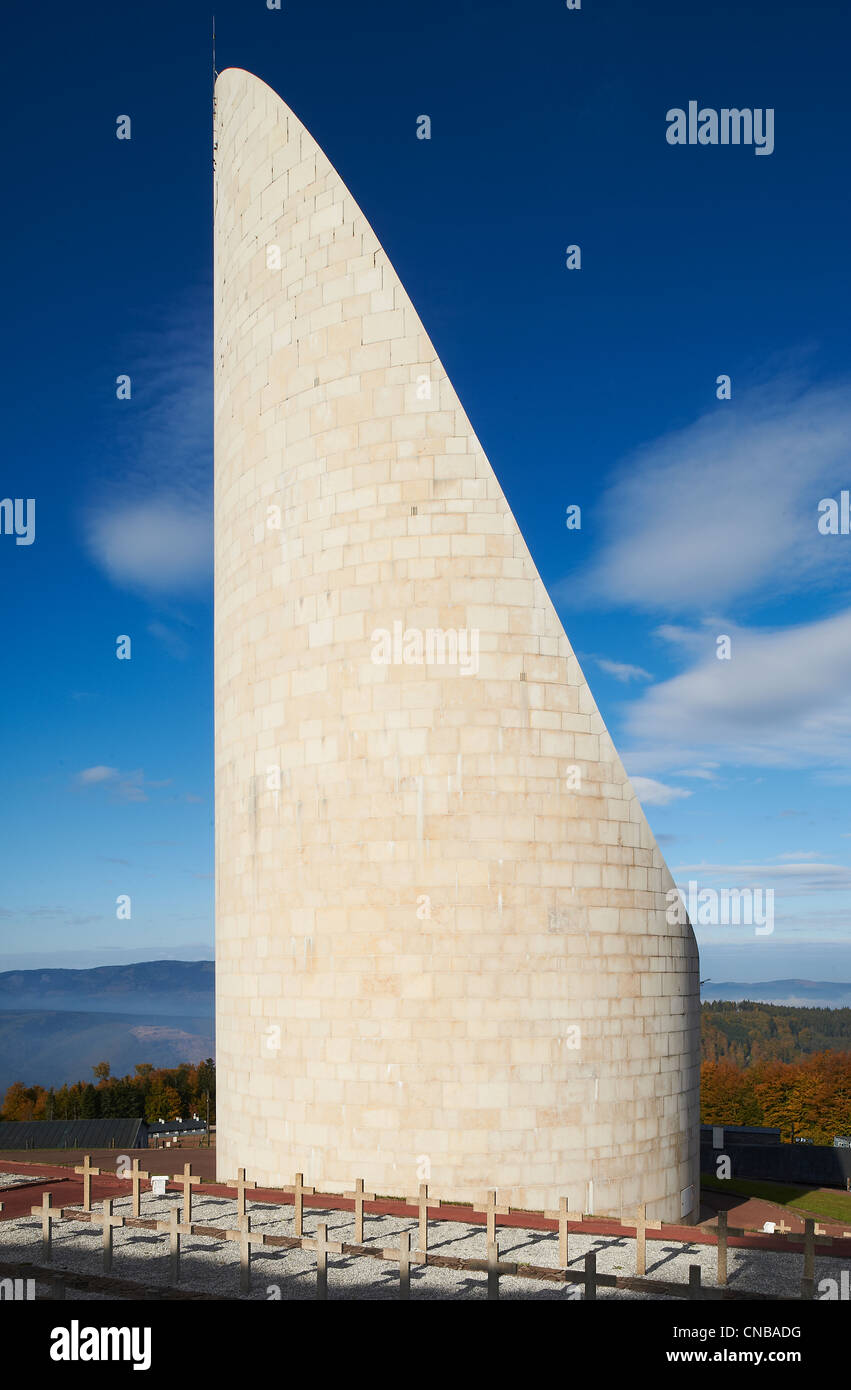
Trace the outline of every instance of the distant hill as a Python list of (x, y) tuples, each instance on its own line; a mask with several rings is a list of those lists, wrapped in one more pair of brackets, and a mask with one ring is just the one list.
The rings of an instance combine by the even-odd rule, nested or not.
[(101, 1061), (109, 1061), (113, 1075), (132, 1074), (137, 1064), (147, 1061), (157, 1067), (171, 1067), (184, 1062), (197, 1062), (214, 1055), (214, 962), (165, 960), (85, 969), (16, 970), (0, 973), (0, 1095), (15, 1081), (49, 1087), (91, 1079), (91, 1068)]
[[(143, 1061), (163, 1068), (214, 1056), (215, 962), (162, 960), (82, 969), (15, 970), (0, 973), (0, 1095), (14, 1081), (51, 1087), (88, 1078), (97, 1062), (109, 1061), (114, 1076), (132, 1072)], [(819, 1050), (851, 1050), (851, 984), (790, 979), (746, 984), (710, 981), (703, 989), (702, 1026), (704, 1060), (731, 1060), (742, 1066), (761, 1060), (794, 1061)]]
[(214, 1055), (214, 1037), (209, 1021), (201, 1022), (196, 1016), (169, 1016), (96, 1012), (15, 1010), (0, 1012), (0, 1096), (16, 1081), (48, 1087), (92, 1079), (92, 1067), (103, 1061), (109, 1061), (113, 1075), (133, 1074), (137, 1064), (147, 1062), (157, 1067), (172, 1067), (184, 1062), (196, 1063)]
[(214, 961), (158, 961), (83, 969), (47, 969), (0, 972), (0, 1009), (65, 1011), (102, 1013), (174, 1015), (211, 1019), (214, 1001)]
[(764, 982), (746, 983), (709, 981), (701, 990), (703, 1001), (740, 1001), (744, 1000), (790, 1006), (832, 1008), (851, 1007), (851, 983), (819, 982), (797, 979), (787, 979)]

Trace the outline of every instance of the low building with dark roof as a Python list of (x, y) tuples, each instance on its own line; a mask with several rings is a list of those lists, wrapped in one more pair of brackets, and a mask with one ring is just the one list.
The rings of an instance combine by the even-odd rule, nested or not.
[(0, 1150), (53, 1149), (78, 1149), (87, 1151), (105, 1148), (127, 1150), (147, 1147), (147, 1124), (142, 1118), (97, 1119), (0, 1122)]
[(742, 1125), (728, 1125), (714, 1126), (703, 1124), (701, 1128), (701, 1144), (705, 1146), (710, 1144), (716, 1148), (716, 1137), (720, 1134), (720, 1142), (722, 1146), (764, 1144), (777, 1144), (781, 1142), (781, 1130), (776, 1128)]
[(204, 1121), (197, 1119), (181, 1120), (160, 1121), (147, 1124), (148, 1145), (152, 1146), (161, 1143), (166, 1140), (175, 1140), (188, 1136), (200, 1136), (206, 1133), (206, 1126)]

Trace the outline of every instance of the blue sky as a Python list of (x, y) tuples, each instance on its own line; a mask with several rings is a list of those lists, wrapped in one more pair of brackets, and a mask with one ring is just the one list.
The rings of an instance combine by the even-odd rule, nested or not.
[[(502, 483), (678, 882), (775, 889), (775, 932), (759, 938), (739, 927), (701, 930), (705, 974), (717, 979), (851, 978), (851, 598), (851, 537), (818, 534), (818, 501), (850, 487), (847, 15), (844, 5), (722, 1), (708, 10), (671, 3), (544, 3), (316, 4), (217, 3), (217, 65), (248, 67), (281, 93), (318, 139), (364, 209), (414, 301)], [(0, 968), (212, 953), (211, 276), (210, 9), (197, 4), (47, 6), (6, 16), (5, 186), (20, 214), (4, 223), (3, 496), (36, 499), (36, 543), (0, 536), (3, 641)], [(774, 109), (775, 149), (668, 145), (665, 113), (694, 99), (705, 106)], [(565, 246), (582, 245), (582, 270), (565, 269)], [(132, 401), (116, 400), (116, 376), (131, 374)], [(117, 895), (131, 895), (132, 920), (115, 920)], [(132, 637), (132, 661), (116, 660), (116, 637)], [(116, 141), (115, 120), (129, 113), (133, 139)], [(566, 529), (565, 509), (581, 504), (582, 530)], [(416, 140), (417, 116), (431, 115), (432, 140)], [(732, 637), (732, 660), (715, 659), (718, 635)], [(732, 377), (732, 400), (715, 399), (720, 373)]]

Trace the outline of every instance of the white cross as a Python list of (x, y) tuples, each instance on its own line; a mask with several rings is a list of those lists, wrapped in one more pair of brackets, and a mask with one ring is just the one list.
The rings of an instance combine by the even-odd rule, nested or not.
[(192, 1235), (192, 1223), (184, 1223), (179, 1220), (177, 1207), (171, 1207), (168, 1222), (160, 1221), (155, 1222), (155, 1231), (169, 1234), (170, 1280), (175, 1286), (179, 1281), (180, 1253), (180, 1240), (181, 1234)]
[(150, 1174), (140, 1170), (138, 1158), (133, 1158), (130, 1179), (132, 1186), (132, 1213), (133, 1217), (139, 1218), (141, 1214), (140, 1207), (140, 1193), (141, 1181), (149, 1179)]
[(239, 1168), (237, 1178), (230, 1185), (236, 1186), (237, 1192), (237, 1216), (242, 1217), (246, 1215), (246, 1189), (254, 1189), (257, 1185), (255, 1181), (250, 1182), (246, 1181), (244, 1168)]
[(488, 1191), (486, 1199), (486, 1204), (485, 1208), (487, 1220), (487, 1240), (489, 1245), (496, 1240), (496, 1218), (497, 1214), (503, 1215), (509, 1214), (510, 1208), (506, 1206), (500, 1207), (496, 1205), (496, 1191)]
[(50, 1192), (44, 1192), (41, 1206), (31, 1206), (31, 1215), (40, 1216), (42, 1227), (42, 1248), (43, 1258), (49, 1262), (52, 1258), (52, 1221), (58, 1218), (60, 1214), (52, 1209), (52, 1196)]
[(99, 1168), (90, 1166), (90, 1155), (85, 1155), (83, 1166), (74, 1167), (74, 1172), (83, 1176), (83, 1209), (88, 1212), (91, 1211), (91, 1177), (100, 1175), (101, 1171)]
[(717, 1269), (716, 1282), (720, 1285), (727, 1285), (727, 1253), (728, 1231), (728, 1214), (726, 1210), (722, 1210), (717, 1213)]
[(317, 1232), (315, 1238), (302, 1238), (302, 1248), (312, 1249), (316, 1250), (317, 1266), (317, 1274), (316, 1297), (319, 1301), (327, 1299), (327, 1254), (332, 1253), (342, 1253), (342, 1244), (338, 1242), (328, 1242), (327, 1237), (327, 1223), (321, 1221), (317, 1226)]
[(344, 1193), (343, 1197), (354, 1200), (355, 1212), (355, 1221), (354, 1244), (363, 1245), (363, 1230), (364, 1202), (375, 1200), (375, 1195), (371, 1193), (364, 1193), (364, 1179), (357, 1179), (355, 1185), (355, 1191)]
[(399, 1263), (400, 1284), (399, 1299), (410, 1299), (410, 1263), (428, 1263), (424, 1252), (411, 1253), (410, 1242), (410, 1232), (402, 1232), (399, 1237), (400, 1243), (398, 1250), (391, 1247), (382, 1250), (381, 1255), (385, 1259)]
[(250, 1290), (250, 1272), (251, 1244), (258, 1244), (262, 1247), (265, 1242), (265, 1235), (261, 1232), (251, 1232), (251, 1217), (247, 1214), (239, 1217), (239, 1230), (237, 1238), (240, 1246), (240, 1290), (247, 1294)]
[(113, 1228), (124, 1226), (124, 1217), (113, 1215), (113, 1199), (105, 1199), (102, 1204), (103, 1211), (99, 1219), (96, 1215), (92, 1215), (92, 1223), (102, 1226), (103, 1240), (103, 1271), (109, 1273), (112, 1267), (113, 1243)]
[(661, 1222), (655, 1221), (647, 1221), (646, 1216), (646, 1204), (641, 1203), (636, 1209), (635, 1225), (636, 1229), (636, 1276), (644, 1276), (646, 1272), (646, 1229), (661, 1229)]
[(199, 1176), (191, 1176), (191, 1163), (186, 1163), (184, 1167), (183, 1176), (176, 1180), (178, 1184), (183, 1186), (183, 1221), (191, 1224), (192, 1216), (192, 1185), (199, 1184), (201, 1180)]
[(565, 1197), (560, 1197), (558, 1210), (548, 1210), (544, 1214), (549, 1220), (558, 1220), (559, 1244), (559, 1266), (565, 1269), (568, 1265), (569, 1237), (569, 1230), (568, 1223), (570, 1219), (581, 1223), (581, 1213), (571, 1213), (569, 1209), (569, 1199)]
[(428, 1246), (428, 1183), (420, 1183), (417, 1196), (412, 1196), (407, 1199), (408, 1204), (416, 1206), (418, 1210), (419, 1227), (418, 1232), (418, 1247), (420, 1251), (427, 1252)]
[(313, 1194), (315, 1188), (303, 1186), (303, 1177), (302, 1173), (297, 1173), (295, 1180), (293, 1191), (295, 1236), (299, 1238), (303, 1237), (303, 1196)]

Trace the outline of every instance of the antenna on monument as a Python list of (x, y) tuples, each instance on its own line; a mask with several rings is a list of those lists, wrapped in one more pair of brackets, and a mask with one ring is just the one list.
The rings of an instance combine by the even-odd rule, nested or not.
[[(216, 81), (217, 77), (216, 60), (216, 46), (215, 17), (213, 13), (212, 18), (212, 105), (213, 127), (213, 162), (214, 188), (215, 184), (217, 143), (216, 132)], [(214, 193), (214, 211), (216, 204), (216, 193)]]

